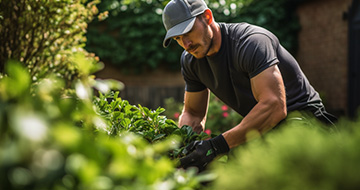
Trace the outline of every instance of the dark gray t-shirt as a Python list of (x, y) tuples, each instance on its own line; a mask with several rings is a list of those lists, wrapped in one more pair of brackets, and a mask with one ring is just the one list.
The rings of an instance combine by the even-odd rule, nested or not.
[(219, 23), (221, 30), (222, 43), (219, 52), (213, 56), (197, 59), (187, 52), (184, 51), (181, 57), (181, 64), (182, 72), (186, 85), (185, 90), (189, 92), (196, 92), (208, 88), (222, 101), (243, 116), (246, 116), (255, 105), (257, 103), (251, 91), (250, 79), (263, 71), (272, 65), (277, 64), (281, 72), (285, 86), (288, 111), (305, 109), (309, 104), (315, 104), (322, 105), (319, 95), (310, 84), (303, 72), (301, 70), (297, 62), (290, 53), (281, 46), (277, 37), (267, 30), (263, 28), (245, 23), (228, 24), (224, 23)]

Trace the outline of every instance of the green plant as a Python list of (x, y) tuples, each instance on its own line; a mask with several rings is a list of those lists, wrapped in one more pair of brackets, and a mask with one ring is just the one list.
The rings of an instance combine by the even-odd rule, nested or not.
[(107, 133), (112, 136), (118, 136), (125, 132), (131, 132), (140, 136), (147, 140), (150, 143), (155, 143), (173, 135), (177, 135), (181, 140), (178, 148), (169, 151), (169, 157), (174, 158), (179, 158), (184, 156), (183, 150), (185, 146), (192, 142), (192, 141), (205, 139), (210, 137), (205, 133), (196, 134), (190, 126), (182, 126), (180, 129), (173, 120), (167, 119), (165, 115), (160, 115), (165, 112), (164, 108), (159, 108), (154, 111), (140, 105), (137, 106), (128, 104), (129, 102), (118, 97), (119, 92), (112, 92), (103, 96), (101, 92), (99, 97), (95, 98), (94, 103), (97, 109), (97, 113), (107, 120)]
[(275, 34), (279, 38), (280, 42), (290, 53), (295, 54), (297, 50), (297, 34), (300, 28), (300, 25), (296, 14), (296, 10), (298, 3), (302, 0), (294, 0), (290, 1), (286, 0), (280, 0), (276, 1), (268, 0), (254, 0), (240, 10), (238, 15), (232, 20), (236, 22), (242, 21), (243, 22), (247, 22), (261, 26), (269, 30)]
[[(150, 69), (156, 69), (162, 67), (173, 69), (179, 69), (179, 62), (182, 49), (174, 42), (166, 49), (162, 47), (162, 41), (166, 32), (163, 26), (161, 17), (162, 11), (168, 0), (151, 1), (139, 0), (126, 1), (124, 0), (109, 0), (101, 2), (98, 6), (100, 12), (108, 11), (108, 17), (102, 21), (94, 20), (89, 26), (88, 39), (86, 49), (97, 54), (104, 62), (118, 66), (121, 71), (127, 73), (131, 72), (136, 73), (142, 73)], [(299, 30), (299, 26), (295, 12), (296, 4), (285, 0), (280, 0), (275, 2), (271, 0), (238, 0), (226, 1), (208, 0), (207, 2), (210, 9), (212, 9), (216, 21), (221, 22), (247, 22), (265, 27), (275, 33), (279, 38), (283, 45), (293, 53), (296, 51), (297, 31)]]
[(87, 29), (87, 25), (98, 11), (95, 5), (97, 1), (90, 1), (86, 3), (82, 0), (35, 1), (19, 0), (0, 0), (0, 75), (3, 74), (7, 60), (17, 60), (24, 64), (30, 72), (31, 78), (34, 82), (53, 73), (65, 79), (68, 88), (71, 83), (71, 81), (81, 77), (76, 64), (70, 57), (75, 53), (79, 52), (87, 56), (88, 60), (87, 64), (97, 64), (98, 58), (83, 49), (86, 40), (85, 33)]
[[(178, 136), (169, 134), (166, 138), (153, 139), (152, 143), (138, 130), (124, 130), (116, 135), (109, 136), (108, 116), (104, 118), (96, 112), (91, 88), (94, 83), (86, 77), (73, 82), (74, 91), (64, 91), (64, 82), (60, 77), (50, 76), (42, 79), (32, 84), (31, 76), (27, 69), (17, 62), (9, 62), (6, 68), (5, 75), (0, 81), (0, 189), (135, 189), (198, 189), (202, 187), (201, 181), (208, 181), (210, 176), (196, 174), (195, 170), (181, 170), (175, 168), (175, 161), (168, 157), (170, 151), (178, 147), (182, 141)], [(135, 110), (127, 113), (138, 122), (137, 127), (141, 128), (145, 123), (158, 118), (158, 124), (165, 120), (156, 112), (147, 112), (145, 108), (140, 108), (141, 114), (145, 114), (141, 122)], [(147, 129), (143, 128), (143, 132), (154, 130), (151, 123)], [(175, 129), (173, 122), (169, 121), (169, 127)]]
[[(94, 83), (84, 78), (74, 81), (74, 91), (64, 91), (64, 80), (55, 76), (50, 76), (33, 83), (27, 69), (17, 62), (9, 62), (5, 71), (6, 75), (0, 79), (0, 189), (143, 189), (147, 190), (162, 189), (296, 189), (355, 189), (360, 185), (358, 179), (360, 154), (357, 150), (360, 139), (359, 121), (342, 121), (338, 123), (338, 131), (324, 130), (324, 126), (314, 121), (308, 122), (288, 121), (278, 128), (269, 132), (263, 137), (252, 141), (235, 149), (227, 162), (213, 162), (209, 174), (197, 174), (195, 169), (184, 170), (175, 168), (177, 158), (182, 156), (182, 146), (191, 141), (209, 137), (195, 134), (189, 126), (178, 127), (161, 115), (163, 109), (149, 110), (140, 106), (132, 106), (117, 97), (115, 92), (94, 99), (91, 88)], [(130, 125), (122, 125), (126, 117), (130, 120)], [(111, 133), (113, 127), (118, 128), (116, 133)], [(166, 134), (158, 139), (157, 134)], [(113, 117), (123, 114), (123, 118)], [(118, 106), (125, 106), (124, 110)]]
[(266, 189), (271, 190), (292, 189), (296, 190), (305, 189), (309, 190), (322, 189), (334, 190), (337, 189), (355, 189), (360, 186), (359, 177), (360, 165), (358, 161), (360, 158), (360, 152), (357, 151), (360, 140), (359, 120), (353, 122), (343, 121), (337, 124), (340, 131), (333, 133), (323, 130), (324, 126), (318, 122), (312, 124), (294, 121), (272, 131), (261, 139), (256, 140), (238, 148), (234, 153), (234, 158), (230, 159), (227, 164), (215, 165), (215, 171), (219, 176), (213, 185), (213, 189)]
[(108, 11), (108, 17), (103, 21), (94, 20), (89, 26), (89, 30), (87, 34), (88, 39), (86, 49), (97, 54), (103, 60), (116, 66), (124, 73), (141, 73), (145, 71), (157, 68), (161, 66), (170, 69), (179, 69), (178, 59), (182, 49), (176, 46), (166, 49), (162, 47), (162, 42), (165, 32), (162, 24), (161, 11), (164, 1), (150, 1), (136, 0), (132, 1), (114, 0), (107, 1), (103, 1), (98, 6), (100, 11)]

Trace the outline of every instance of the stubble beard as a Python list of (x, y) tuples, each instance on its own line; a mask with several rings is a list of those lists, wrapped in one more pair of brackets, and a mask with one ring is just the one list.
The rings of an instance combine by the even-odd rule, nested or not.
[(194, 48), (198, 48), (198, 50), (203, 50), (200, 52), (195, 52), (191, 53), (195, 58), (199, 59), (203, 58), (207, 55), (211, 48), (213, 44), (213, 39), (208, 31), (203, 35), (202, 42), (205, 42), (202, 45), (200, 44), (195, 45)]

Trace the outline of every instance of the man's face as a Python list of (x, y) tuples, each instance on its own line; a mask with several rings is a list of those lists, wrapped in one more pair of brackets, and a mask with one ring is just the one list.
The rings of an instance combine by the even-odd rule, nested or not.
[(188, 52), (198, 59), (205, 57), (208, 54), (210, 47), (211, 49), (213, 34), (210, 28), (202, 19), (202, 18), (197, 17), (195, 22), (193, 28), (187, 33), (183, 35), (177, 36), (176, 35), (173, 39), (177, 41), (178, 44)]

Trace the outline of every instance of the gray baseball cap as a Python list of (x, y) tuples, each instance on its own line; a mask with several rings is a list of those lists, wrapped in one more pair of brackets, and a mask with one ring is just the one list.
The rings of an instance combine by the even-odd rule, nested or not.
[(167, 32), (162, 45), (166, 48), (170, 43), (172, 37), (182, 35), (190, 31), (195, 23), (196, 17), (204, 12), (208, 8), (204, 0), (171, 0), (164, 9), (162, 17), (163, 23)]

